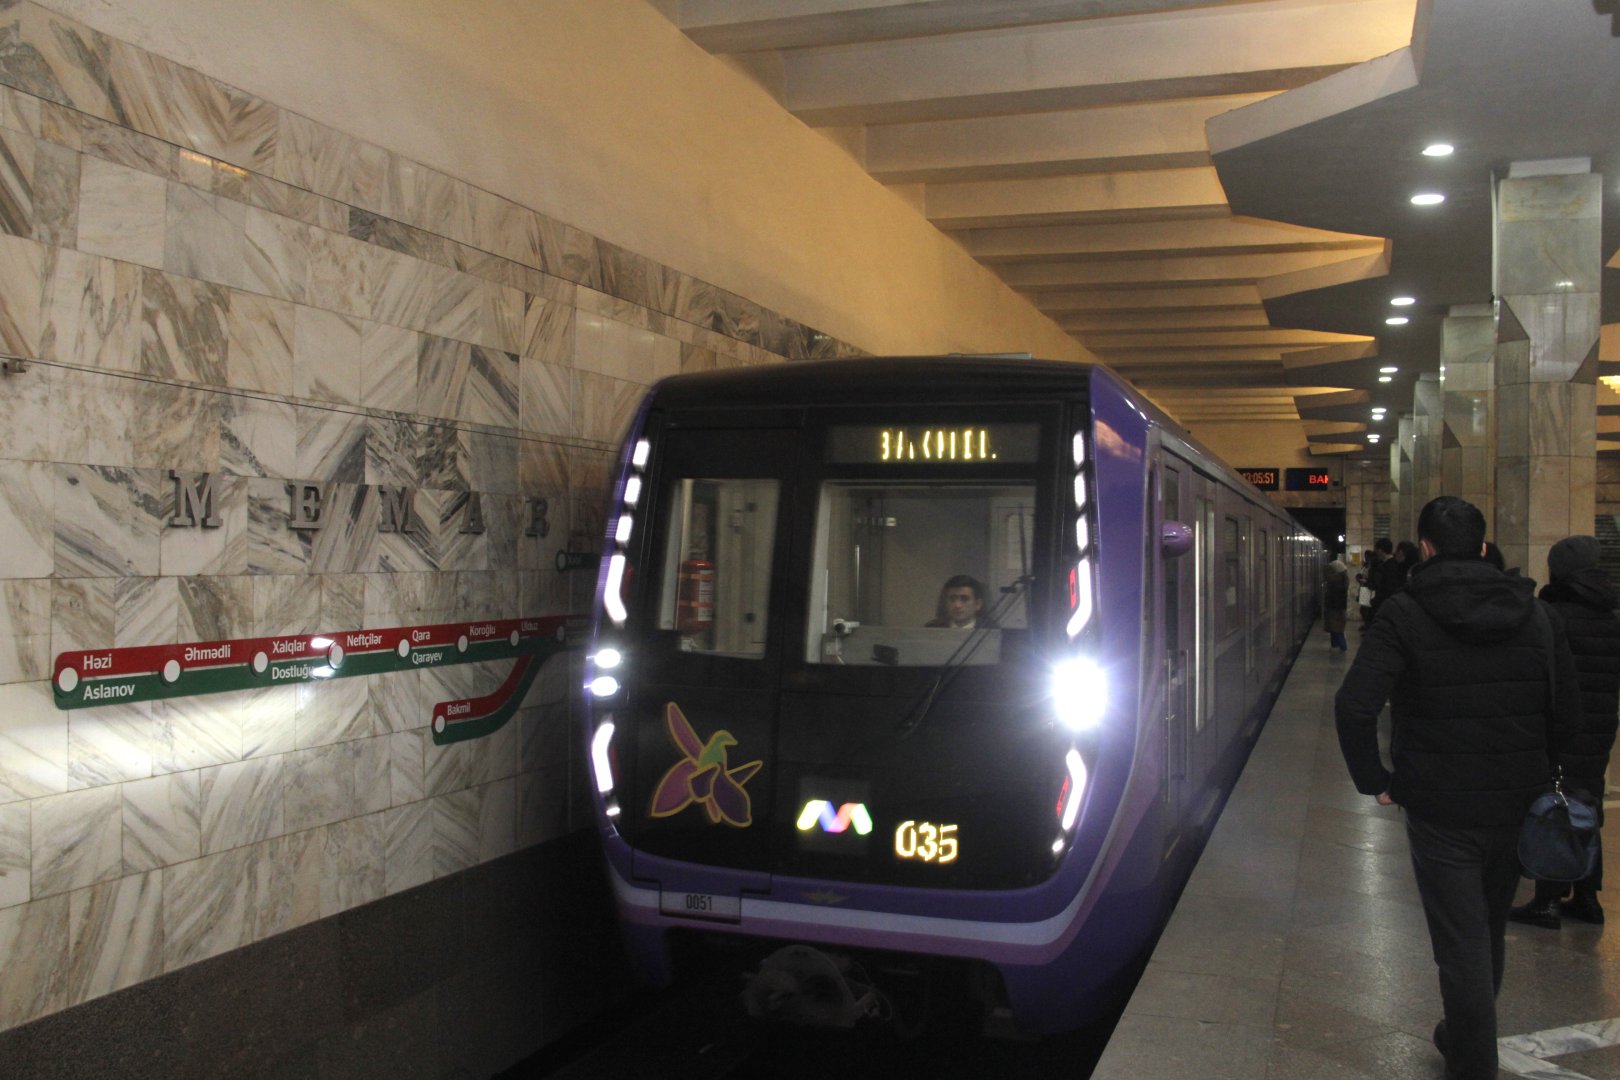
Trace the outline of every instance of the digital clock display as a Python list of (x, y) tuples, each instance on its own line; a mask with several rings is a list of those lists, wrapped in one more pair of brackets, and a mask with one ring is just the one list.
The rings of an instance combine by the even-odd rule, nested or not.
[(828, 461), (840, 464), (913, 465), (1031, 464), (1038, 460), (1039, 424), (1030, 423), (996, 423), (982, 424), (956, 422), (933, 424), (838, 425), (828, 429)]
[(1264, 491), (1274, 491), (1278, 489), (1279, 483), (1279, 477), (1277, 468), (1240, 468), (1236, 471), (1258, 489)]

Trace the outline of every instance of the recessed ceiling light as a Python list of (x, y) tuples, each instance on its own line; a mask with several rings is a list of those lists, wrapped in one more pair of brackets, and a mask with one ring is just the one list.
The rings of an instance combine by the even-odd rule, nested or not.
[(1384, 375), (1385, 376), (1380, 376), (1378, 381), (1381, 383), (1388, 383), (1392, 382), (1392, 376)]
[(1377, 444), (1380, 440), (1380, 436), (1374, 432), (1367, 435), (1367, 442)]
[(1394, 316), (1385, 319), (1387, 325), (1396, 326), (1405, 325), (1409, 323), (1409, 318), (1404, 316)]
[(1398, 366), (1384, 366), (1379, 369), (1381, 374), (1393, 374), (1398, 372), (1399, 370)]
[(1392, 306), (1402, 307), (1410, 306), (1416, 303), (1415, 298), (1410, 296), (1396, 296), (1389, 301)]
[(1454, 145), (1443, 143), (1435, 143), (1424, 148), (1422, 152), (1423, 156), (1438, 157), (1448, 156), (1454, 152)]
[(1410, 200), (1412, 204), (1420, 206), (1427, 206), (1436, 205), (1444, 202), (1446, 197), (1443, 193), (1428, 192), (1430, 193), (1421, 193), (1413, 195)]

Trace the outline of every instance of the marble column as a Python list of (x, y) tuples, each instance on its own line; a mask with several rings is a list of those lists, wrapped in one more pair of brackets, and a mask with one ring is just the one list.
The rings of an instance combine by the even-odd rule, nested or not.
[(1405, 539), (1415, 539), (1417, 510), (1421, 504), (1415, 502), (1416, 480), (1413, 468), (1412, 450), (1415, 440), (1415, 417), (1411, 414), (1403, 414), (1398, 421), (1396, 438), (1390, 449), (1390, 480), (1392, 491), (1392, 515), (1390, 537), (1395, 542)]
[(1364, 561), (1366, 552), (1371, 550), (1378, 533), (1378, 519), (1380, 515), (1387, 517), (1390, 512), (1390, 487), (1387, 467), (1380, 461), (1347, 460), (1344, 474), (1344, 486), (1346, 505), (1346, 543), (1348, 552), (1360, 552)]
[(1495, 312), (1491, 305), (1453, 306), (1441, 326), (1440, 380), (1443, 402), (1443, 429), (1441, 435), (1441, 491), (1463, 498), (1480, 508), (1488, 524), (1494, 522), (1494, 488), (1495, 432), (1492, 418), (1494, 395)]
[(1413, 526), (1406, 538), (1416, 539), (1415, 523), (1417, 514), (1425, 504), (1442, 493), (1441, 449), (1443, 421), (1443, 403), (1438, 373), (1424, 373), (1414, 382), (1413, 395), (1412, 484)]
[(1546, 554), (1554, 542), (1568, 535), (1593, 532), (1595, 512), (1595, 386), (1600, 332), (1601, 222), (1601, 177), (1588, 171), (1585, 161), (1515, 163), (1497, 188), (1496, 268), (1497, 322), (1495, 368), (1497, 442), (1494, 535), (1509, 565), (1522, 566), (1527, 576), (1546, 581)]

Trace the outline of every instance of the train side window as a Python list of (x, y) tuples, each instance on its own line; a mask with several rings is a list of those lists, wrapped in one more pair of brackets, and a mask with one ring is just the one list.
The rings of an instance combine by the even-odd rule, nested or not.
[(677, 631), (680, 650), (757, 659), (764, 655), (780, 483), (773, 479), (687, 479), (678, 480), (671, 500), (658, 613), (659, 629)]
[(1226, 516), (1223, 525), (1222, 549), (1224, 564), (1222, 634), (1229, 634), (1239, 628), (1239, 601), (1242, 566), (1242, 535), (1240, 523), (1236, 517)]
[(1270, 612), (1270, 587), (1268, 534), (1266, 530), (1260, 529), (1257, 538), (1257, 557), (1255, 563), (1257, 607), (1261, 614)]

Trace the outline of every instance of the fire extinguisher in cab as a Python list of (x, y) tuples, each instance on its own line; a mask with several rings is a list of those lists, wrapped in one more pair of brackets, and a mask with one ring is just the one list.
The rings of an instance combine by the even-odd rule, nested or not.
[(701, 634), (712, 628), (714, 617), (714, 597), (716, 574), (714, 563), (704, 559), (692, 558), (681, 563), (678, 576), (677, 629), (682, 634)]

